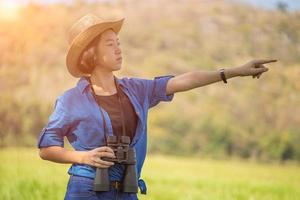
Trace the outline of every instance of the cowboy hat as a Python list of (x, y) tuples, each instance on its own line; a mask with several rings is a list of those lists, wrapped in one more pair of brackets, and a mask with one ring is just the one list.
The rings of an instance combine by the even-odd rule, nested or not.
[(89, 44), (91, 42), (101, 33), (108, 29), (112, 29), (115, 33), (119, 32), (122, 26), (123, 22), (125, 18), (123, 18), (116, 20), (105, 20), (98, 17), (92, 14), (87, 14), (81, 18), (73, 24), (69, 31), (69, 47), (66, 54), (66, 62), (67, 68), (71, 75), (75, 77), (88, 76), (89, 74), (84, 73), (79, 70), (78, 65), (79, 59), (82, 53)]

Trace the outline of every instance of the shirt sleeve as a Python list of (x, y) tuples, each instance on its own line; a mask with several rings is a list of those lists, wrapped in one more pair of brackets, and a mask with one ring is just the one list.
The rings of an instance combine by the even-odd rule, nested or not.
[(167, 83), (174, 75), (166, 75), (162, 76), (157, 76), (152, 80), (148, 80), (147, 82), (148, 92), (149, 104), (149, 108), (153, 107), (159, 103), (159, 102), (163, 101), (167, 102), (171, 101), (174, 97), (174, 93), (167, 95), (166, 91)]
[(42, 130), (40, 133), (37, 144), (38, 148), (52, 146), (59, 146), (64, 147), (64, 136), (66, 135), (68, 128), (68, 121), (67, 114), (60, 98), (58, 98), (55, 103), (54, 110), (50, 116), (46, 125)]

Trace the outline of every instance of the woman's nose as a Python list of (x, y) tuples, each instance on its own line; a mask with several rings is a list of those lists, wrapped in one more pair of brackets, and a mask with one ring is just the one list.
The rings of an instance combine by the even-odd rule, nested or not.
[(116, 53), (118, 54), (122, 54), (120, 53), (122, 52), (120, 47), (117, 47), (116, 49)]

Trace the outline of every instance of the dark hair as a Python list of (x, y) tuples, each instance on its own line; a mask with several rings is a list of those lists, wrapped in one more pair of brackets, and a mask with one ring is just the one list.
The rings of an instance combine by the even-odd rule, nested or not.
[(78, 61), (78, 68), (81, 72), (89, 74), (91, 74), (94, 69), (96, 66), (95, 59), (96, 61), (96, 46), (100, 40), (101, 38), (101, 34), (99, 35), (91, 41), (81, 54)]

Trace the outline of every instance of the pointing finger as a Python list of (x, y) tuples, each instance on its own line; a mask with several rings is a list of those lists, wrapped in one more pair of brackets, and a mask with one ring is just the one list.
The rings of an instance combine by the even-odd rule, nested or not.
[(257, 60), (256, 64), (264, 64), (273, 62), (277, 62), (277, 60), (275, 59), (260, 59), (262, 60)]

